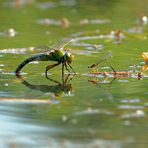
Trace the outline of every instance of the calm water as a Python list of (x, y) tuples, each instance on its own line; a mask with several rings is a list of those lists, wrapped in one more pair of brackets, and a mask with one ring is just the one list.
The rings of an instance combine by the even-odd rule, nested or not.
[[(148, 42), (148, 4), (147, 0), (114, 0), (106, 1), (96, 0), (92, 1), (64, 0), (49, 1), (45, 0), (24, 0), (16, 1), (10, 0), (0, 1), (0, 100), (0, 148), (9, 148), (13, 147), (20, 148), (36, 147), (75, 148), (91, 147), (98, 148), (120, 148), (124, 147), (129, 148), (146, 148), (148, 145), (147, 139), (148, 135), (147, 128), (148, 130), (148, 96), (147, 86), (148, 84), (148, 72), (145, 72), (139, 81), (137, 74), (144, 66), (147, 67), (144, 62), (141, 56), (142, 52), (147, 52)], [(76, 56), (72, 65), (77, 74), (68, 76), (67, 71), (63, 80), (61, 74), (61, 65), (49, 71), (49, 76), (53, 81), (45, 78), (44, 74), (45, 68), (52, 62), (33, 62), (24, 67), (22, 70), (20, 78), (16, 78), (13, 72), (18, 65), (25, 59), (46, 49), (42, 48), (34, 48), (46, 45), (57, 47), (66, 38), (74, 38), (72, 42), (63, 48), (68, 50)], [(130, 77), (121, 77), (114, 79), (111, 74), (106, 78), (99, 74), (94, 74), (88, 67), (99, 60), (103, 56), (110, 52), (112, 56), (107, 59), (112, 63), (115, 70), (128, 71), (132, 74)], [(112, 71), (107, 62), (102, 62), (98, 71)]]

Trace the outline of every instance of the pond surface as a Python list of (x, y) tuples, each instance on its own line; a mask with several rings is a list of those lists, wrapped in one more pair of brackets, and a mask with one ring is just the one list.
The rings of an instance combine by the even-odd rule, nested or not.
[[(147, 140), (148, 134), (147, 130), (148, 128), (148, 93), (147, 89), (148, 81), (148, 72), (145, 71), (139, 78), (138, 74), (142, 68), (146, 70), (147, 66), (141, 56), (142, 52), (147, 52), (148, 42), (148, 4), (147, 0), (112, 0), (108, 1), (96, 0), (92, 1), (62, 0), (51, 1), (43, 0), (22, 0), (18, 1), (6, 0), (0, 2), (0, 85), (0, 147), (6, 148), (11, 147), (19, 148), (54, 147), (75, 148), (91, 147), (106, 148), (110, 147), (115, 148), (127, 147), (125, 148), (146, 148), (148, 144)], [(74, 54), (75, 58), (71, 65), (76, 72), (76, 75), (69, 75), (65, 69), (64, 79), (61, 75), (61, 65), (54, 68), (47, 73), (50, 79), (46, 79), (44, 72), (46, 67), (53, 62), (32, 62), (24, 67), (21, 72), (21, 76), (18, 79), (14, 74), (16, 67), (25, 59), (45, 50), (43, 45), (48, 45), (52, 47), (56, 47), (66, 39), (72, 39), (74, 40), (63, 48)], [(117, 76), (117, 78), (112, 74), (107, 73), (112, 71), (108, 62), (103, 62), (97, 67), (99, 71), (89, 69), (89, 66), (99, 61), (103, 57), (109, 60), (115, 70), (125, 72), (125, 76)], [(98, 72), (98, 71), (106, 72), (106, 77)]]

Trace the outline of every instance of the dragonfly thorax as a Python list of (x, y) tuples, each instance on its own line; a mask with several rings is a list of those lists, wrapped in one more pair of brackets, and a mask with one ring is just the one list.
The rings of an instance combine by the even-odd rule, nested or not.
[(74, 56), (73, 55), (69, 53), (65, 53), (63, 59), (64, 57), (64, 61), (68, 61), (66, 62), (71, 63), (73, 60)]

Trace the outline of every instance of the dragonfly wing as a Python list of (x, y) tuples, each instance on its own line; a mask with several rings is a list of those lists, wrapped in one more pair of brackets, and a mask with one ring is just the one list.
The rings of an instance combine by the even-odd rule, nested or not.
[(63, 50), (63, 47), (67, 45), (68, 43), (72, 41), (72, 39), (64, 39), (64, 40), (55, 45), (56, 46), (51, 47), (47, 45), (38, 45), (38, 46), (34, 48), (36, 53), (50, 53), (55, 51), (56, 50)]
[[(99, 61), (98, 61), (90, 66), (87, 67), (92, 68), (93, 68), (100, 64), (102, 62), (106, 60), (110, 57), (112, 56), (112, 52), (110, 50), (109, 52), (100, 58)], [(109, 65), (112, 67), (111, 64)], [(114, 68), (112, 68), (112, 69), (113, 69)]]
[(54, 46), (56, 50), (62, 50), (64, 46), (65, 46), (74, 40), (71, 38), (67, 38), (69, 39), (65, 39), (60, 42)]
[(47, 45), (40, 45), (36, 47), (37, 51), (41, 52), (42, 53), (49, 53), (55, 51), (56, 49), (52, 47), (50, 47)]

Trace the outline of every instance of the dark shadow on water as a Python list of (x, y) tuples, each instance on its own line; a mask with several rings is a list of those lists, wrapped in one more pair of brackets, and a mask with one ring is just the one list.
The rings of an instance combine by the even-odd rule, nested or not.
[(33, 90), (38, 90), (44, 93), (53, 93), (55, 97), (59, 97), (60, 96), (64, 93), (64, 95), (70, 95), (68, 96), (72, 95), (73, 91), (73, 88), (71, 83), (70, 83), (73, 78), (69, 73), (66, 77), (62, 76), (62, 82), (60, 82), (56, 80), (49, 78), (47, 79), (51, 82), (53, 82), (53, 84), (47, 85), (38, 85), (32, 84), (27, 81), (20, 75), (16, 75), (16, 77), (20, 80), (22, 84), (29, 88)]

